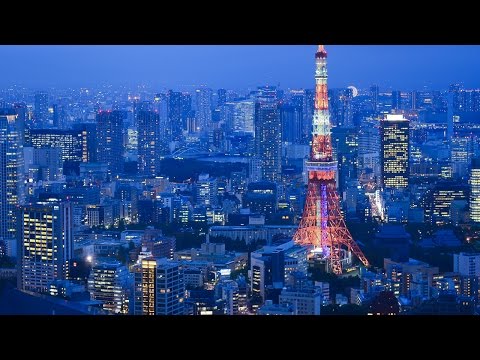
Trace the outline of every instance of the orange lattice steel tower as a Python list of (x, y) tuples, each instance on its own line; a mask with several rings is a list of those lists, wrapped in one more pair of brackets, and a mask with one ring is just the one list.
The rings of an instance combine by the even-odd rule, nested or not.
[(352, 237), (347, 228), (340, 209), (339, 196), (337, 192), (335, 176), (337, 169), (337, 163), (333, 160), (330, 117), (328, 106), (327, 75), (327, 53), (323, 45), (319, 45), (316, 55), (316, 71), (315, 76), (316, 84), (315, 107), (314, 113), (310, 157), (306, 164), (308, 175), (308, 188), (303, 215), (298, 229), (294, 236), (295, 242), (302, 245), (313, 246), (313, 253), (326, 259), (332, 272), (336, 274), (342, 274), (342, 261), (345, 256), (344, 248), (349, 250), (360, 259), (365, 266), (369, 265), (368, 261)]

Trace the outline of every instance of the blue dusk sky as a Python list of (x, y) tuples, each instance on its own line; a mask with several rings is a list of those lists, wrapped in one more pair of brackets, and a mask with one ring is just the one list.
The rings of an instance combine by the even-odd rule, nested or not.
[[(174, 46), (170, 45), (146, 46), (135, 45), (129, 46), (63, 46), (4, 46), (0, 47), (0, 87), (16, 84), (32, 88), (92, 86), (105, 83), (131, 86), (143, 83), (159, 88), (175, 88), (191, 85), (207, 85), (213, 88), (247, 89), (262, 85), (279, 85), (283, 88), (313, 88), (314, 54), (317, 46), (305, 45), (274, 46), (270, 45), (216, 45)], [(426, 88), (435, 89), (446, 89), (450, 83), (461, 82), (468, 88), (480, 87), (480, 46), (382, 45), (371, 46), (357, 45), (331, 45), (326, 47), (329, 55), (329, 87), (343, 87), (351, 85), (364, 88), (375, 82), (383, 89), (391, 88), (405, 90)]]

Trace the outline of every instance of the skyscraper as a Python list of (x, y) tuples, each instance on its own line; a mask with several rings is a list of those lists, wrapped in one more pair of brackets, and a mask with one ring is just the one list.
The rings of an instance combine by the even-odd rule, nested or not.
[(128, 294), (127, 290), (128, 272), (127, 268), (118, 261), (110, 259), (103, 259), (96, 262), (92, 268), (88, 282), (88, 287), (90, 294), (92, 300), (98, 300), (103, 302), (103, 309), (116, 314), (120, 313), (127, 314), (128, 312)]
[(367, 118), (362, 121), (358, 134), (358, 171), (360, 178), (372, 180), (376, 178), (380, 178), (380, 150), (381, 146), (380, 141), (380, 132), (379, 130), (380, 122), (376, 120)]
[(134, 269), (135, 275), (134, 315), (184, 315), (184, 303), (185, 286), (182, 266), (177, 262), (172, 261), (165, 258), (158, 258), (150, 257), (142, 260), (140, 264), (136, 265)]
[(154, 98), (153, 107), (155, 112), (158, 113), (160, 120), (160, 138), (165, 144), (168, 140), (167, 138), (168, 130), (167, 132), (168, 124), (168, 97), (164, 94), (156, 94)]
[(245, 132), (254, 135), (255, 130), (254, 129), (255, 127), (254, 122), (255, 106), (254, 102), (250, 100), (244, 100), (233, 103), (233, 130), (236, 132)]
[(255, 155), (261, 162), (261, 169), (262, 179), (268, 181), (277, 182), (281, 180), (281, 173), (282, 167), (281, 156), (282, 126), (277, 102), (273, 100), (263, 101), (260, 97), (255, 106)]
[(212, 105), (212, 90), (207, 88), (196, 89), (196, 110), (197, 124), (202, 132), (208, 130), (211, 125), (212, 117), (212, 113), (211, 109)]
[(301, 106), (294, 106), (285, 104), (280, 107), (280, 113), (282, 124), (282, 141), (294, 144), (299, 144), (303, 141), (302, 132), (303, 114)]
[(381, 153), (382, 175), (382, 184), (384, 188), (393, 189), (398, 189), (407, 188), (409, 179), (409, 121), (401, 115), (386, 115), (386, 118), (381, 121), (380, 129), (381, 139)]
[(13, 109), (0, 109), (0, 239), (2, 239), (12, 248), (14, 253), (15, 246), (17, 218), (16, 211), (16, 206), (23, 201), (23, 145), (21, 140), (22, 136), (23, 125)]
[(168, 97), (168, 118), (167, 137), (169, 141), (177, 141), (181, 140), (183, 128), (182, 123), (182, 111), (183, 113), (182, 104), (182, 93), (169, 90), (167, 97)]
[(219, 107), (225, 105), (225, 104), (227, 101), (227, 91), (224, 89), (218, 89), (217, 93), (218, 97), (218, 105)]
[(160, 123), (160, 117), (158, 113), (151, 111), (139, 111), (137, 118), (138, 128), (138, 167), (140, 174), (148, 176), (156, 176), (160, 170), (160, 155), (162, 151), (162, 147)]
[(22, 206), (20, 210), (20, 227), (18, 256), (20, 267), (18, 278), (18, 289), (37, 292), (47, 292), (50, 281), (67, 279), (70, 267), (70, 262), (73, 256), (72, 211), (71, 203), (55, 203), (40, 203)]
[(480, 223), (480, 158), (476, 158), (472, 160), (472, 166), (470, 178), (470, 217), (473, 222)]
[(400, 110), (402, 107), (402, 103), (401, 92), (399, 91), (392, 91), (392, 109), (396, 110)]
[[(61, 150), (62, 161), (77, 162), (84, 162), (88, 157), (88, 145), (87, 143), (88, 139), (87, 134), (83, 134), (83, 130), (69, 130), (47, 129), (33, 129), (29, 131), (27, 141), (28, 145), (37, 149), (54, 148), (60, 148)], [(87, 153), (84, 159), (84, 151)]]
[(370, 87), (370, 93), (372, 104), (373, 111), (376, 112), (378, 111), (378, 103), (379, 93), (379, 89), (378, 85), (375, 84)]
[(77, 123), (72, 126), (73, 130), (76, 130), (80, 132), (82, 140), (81, 139), (82, 147), (82, 162), (97, 162), (97, 129), (95, 123)]
[(48, 120), (48, 93), (44, 92), (37, 92), (35, 95), (35, 110), (34, 114), (35, 118), (35, 122), (38, 124), (45, 124)]
[(122, 172), (124, 163), (123, 152), (123, 114), (119, 111), (101, 111), (96, 115), (97, 125), (97, 139), (98, 143), (97, 154), (97, 160), (102, 163), (106, 163), (113, 174), (117, 174)]
[(332, 124), (336, 126), (343, 127), (351, 127), (353, 124), (353, 113), (352, 104), (353, 94), (353, 90), (349, 88), (344, 89), (331, 89), (328, 91), (329, 97), (329, 102), (331, 118)]

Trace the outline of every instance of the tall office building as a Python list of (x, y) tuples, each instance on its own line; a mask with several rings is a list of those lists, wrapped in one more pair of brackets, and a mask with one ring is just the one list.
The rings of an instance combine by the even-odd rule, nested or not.
[(370, 95), (372, 103), (372, 107), (374, 112), (377, 112), (379, 108), (379, 102), (378, 104), (379, 98), (379, 89), (378, 85), (375, 85), (375, 84), (370, 87)]
[(80, 132), (81, 138), (81, 145), (82, 151), (81, 162), (88, 162), (92, 163), (97, 161), (97, 129), (95, 123), (77, 123), (72, 126), (73, 130)]
[(409, 93), (410, 107), (411, 110), (416, 110), (418, 107), (418, 95), (417, 91), (413, 91)]
[(182, 267), (180, 263), (162, 258), (149, 257), (144, 259), (134, 267), (135, 278), (134, 311), (134, 315), (184, 315), (184, 305), (185, 287), (183, 271)]
[(54, 203), (40, 203), (22, 206), (19, 212), (19, 240), (18, 258), (20, 267), (18, 275), (18, 289), (36, 292), (47, 292), (50, 281), (67, 279), (70, 268), (70, 262), (73, 256), (72, 211), (71, 203), (52, 202)]
[(380, 152), (381, 148), (380, 137), (380, 122), (373, 119), (364, 119), (361, 124), (358, 134), (358, 171), (360, 178), (365, 178), (374, 179), (380, 177)]
[(250, 259), (251, 289), (252, 297), (259, 299), (262, 304), (266, 300), (272, 300), (276, 303), (278, 303), (278, 297), (284, 285), (285, 279), (285, 251), (280, 248), (270, 246), (266, 246), (259, 250), (252, 252)]
[(472, 165), (470, 177), (470, 218), (473, 222), (480, 223), (480, 158), (476, 158), (472, 160)]
[(88, 133), (83, 130), (78, 129), (76, 130), (41, 129), (33, 129), (29, 131), (25, 143), (37, 149), (56, 148), (61, 148), (61, 153), (62, 161), (67, 162), (87, 162), (89, 157), (88, 153), (89, 149), (88, 139), (89, 140)]
[(24, 171), (23, 166), (23, 145), (21, 140), (22, 136), (21, 132), (23, 125), (13, 109), (0, 109), (0, 239), (4, 241), (10, 250), (6, 249), (10, 253), (15, 253), (17, 216), (15, 207), (23, 201), (23, 177)]
[(44, 92), (38, 92), (36, 93), (35, 94), (35, 113), (34, 111), (35, 122), (42, 125), (46, 124), (49, 119), (48, 104), (48, 93)]
[(473, 145), (474, 141), (472, 136), (454, 136), (448, 140), (450, 140), (450, 153), (452, 170), (452, 174), (455, 179), (463, 178), (468, 176), (468, 168), (470, 164), (473, 153)]
[(259, 98), (259, 101), (255, 105), (255, 155), (261, 162), (261, 172), (262, 180), (277, 182), (281, 180), (282, 163), (281, 158), (282, 142), (282, 125), (277, 103), (273, 100), (263, 101)]
[(313, 115), (313, 102), (309, 101), (309, 97), (313, 97), (311, 90), (291, 90), (290, 93), (291, 97), (290, 100), (290, 104), (301, 111), (302, 117), (300, 127), (301, 134), (300, 139), (300, 143), (303, 144), (308, 143), (308, 138), (311, 131), (311, 119)]
[[(168, 130), (167, 132), (168, 124), (168, 99), (167, 95), (163, 94), (156, 94), (154, 98), (153, 107), (154, 111), (159, 114), (159, 121), (160, 123), (159, 128), (160, 134), (160, 138), (165, 144), (168, 140), (167, 139)], [(166, 149), (161, 149), (164, 150)]]
[(451, 210), (452, 202), (457, 201), (464, 201), (466, 205), (468, 198), (468, 187), (458, 183), (459, 182), (444, 181), (446, 182), (438, 182), (435, 187), (426, 193), (427, 203), (425, 209), (425, 215), (426, 219), (439, 225), (450, 223), (452, 220), (452, 214)]
[(117, 314), (128, 314), (128, 269), (118, 261), (110, 259), (102, 259), (102, 260), (95, 262), (90, 273), (88, 284), (88, 288), (92, 300), (103, 301), (103, 309), (109, 312)]
[(25, 145), (25, 128), (27, 123), (29, 119), (29, 111), (27, 107), (26, 103), (20, 102), (21, 103), (17, 103), (13, 104), (13, 110), (14, 108), (16, 115), (17, 113), (17, 117), (16, 121), (17, 121), (19, 126), (18, 129), (21, 135), (20, 138), (21, 143)]
[(392, 91), (392, 109), (396, 110), (400, 110), (402, 107), (402, 103), (401, 92), (399, 91)]
[(301, 106), (285, 105), (280, 106), (280, 113), (282, 124), (282, 142), (286, 142), (294, 144), (301, 144), (303, 139), (302, 134), (303, 112)]
[(224, 106), (227, 101), (227, 93), (226, 89), (218, 89), (217, 92), (218, 99), (217, 104), (218, 107)]
[(160, 170), (160, 156), (162, 149), (160, 122), (160, 117), (158, 113), (151, 111), (140, 111), (137, 116), (138, 130), (138, 167), (140, 174), (148, 176), (156, 176)]
[(200, 131), (206, 131), (210, 128), (212, 120), (212, 90), (208, 88), (202, 88), (196, 90), (196, 112), (197, 124), (199, 128), (200, 126)]
[(106, 163), (113, 174), (117, 174), (123, 172), (124, 159), (123, 154), (123, 113), (119, 111), (101, 111), (96, 115), (97, 125), (97, 140), (98, 142), (97, 157), (98, 162)]
[(332, 124), (339, 127), (349, 127), (353, 126), (353, 111), (352, 104), (353, 94), (353, 90), (349, 88), (344, 89), (332, 89), (328, 90), (329, 100), (329, 106)]
[(200, 174), (195, 186), (196, 194), (196, 203), (200, 205), (204, 205), (209, 206), (217, 204), (217, 179), (209, 176), (209, 174)]
[(233, 103), (233, 131), (238, 132), (242, 132), (249, 133), (253, 135), (255, 134), (255, 125), (254, 121), (255, 115), (255, 105), (253, 101), (249, 100), (244, 100)]
[(167, 137), (169, 141), (177, 141), (181, 140), (183, 131), (182, 118), (183, 109), (182, 104), (182, 93), (169, 90), (167, 97), (168, 97), (168, 119), (169, 125), (167, 128)]
[(409, 175), (409, 121), (401, 115), (386, 115), (385, 119), (381, 120), (380, 128), (381, 142), (382, 185), (386, 188), (391, 189), (400, 189), (408, 187)]

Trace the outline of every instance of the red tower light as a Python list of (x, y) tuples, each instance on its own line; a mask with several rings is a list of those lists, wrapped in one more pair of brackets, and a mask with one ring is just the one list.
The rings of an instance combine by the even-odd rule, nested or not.
[(340, 203), (336, 185), (335, 176), (337, 164), (333, 160), (332, 152), (331, 127), (328, 106), (327, 76), (326, 65), (327, 53), (323, 45), (319, 45), (316, 55), (316, 85), (315, 110), (312, 123), (313, 127), (313, 134), (310, 155), (310, 160), (307, 164), (308, 176), (308, 184), (307, 193), (303, 215), (297, 231), (294, 236), (294, 240), (297, 244), (312, 246), (328, 261), (333, 273), (342, 274), (342, 261), (344, 257), (341, 247), (345, 247), (358, 257), (365, 266), (369, 266), (368, 261), (361, 250), (353, 239), (344, 221), (340, 208)]

